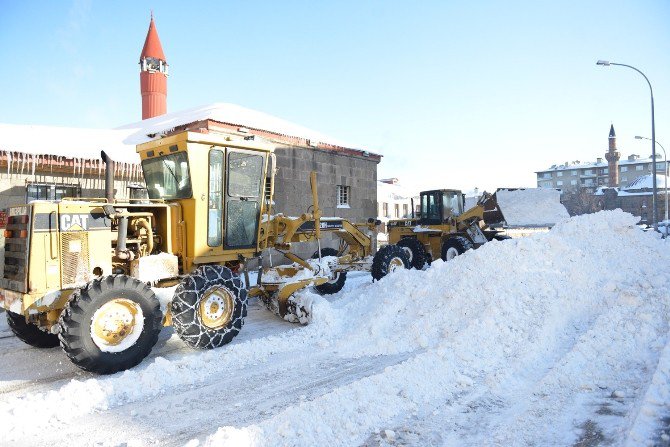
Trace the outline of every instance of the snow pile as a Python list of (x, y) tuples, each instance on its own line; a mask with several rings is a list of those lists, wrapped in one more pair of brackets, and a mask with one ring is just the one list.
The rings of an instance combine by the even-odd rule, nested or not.
[[(309, 326), (169, 361), (160, 357), (150, 364), (109, 377), (73, 381), (56, 391), (29, 394), (0, 402), (0, 419), (7, 428), (2, 435), (7, 442), (25, 439), (25, 434), (77, 421), (80, 416), (135, 402), (143, 402), (204, 381), (237, 374), (247, 365), (270, 365), (277, 356), (288, 356), (303, 366), (291, 379), (300, 385), (316, 353), (332, 357), (333, 361), (401, 355), (406, 360), (391, 364), (358, 380), (342, 381), (331, 391), (275, 409), (242, 426), (211, 427), (212, 433), (204, 442), (209, 446), (354, 445), (382, 443), (429, 444), (402, 440), (409, 429), (421, 431), (421, 424), (440, 428), (435, 445), (574, 445), (581, 434), (575, 427), (594, 417), (598, 405), (614, 405), (630, 418), (598, 420), (608, 439), (648, 439), (668, 398), (668, 335), (670, 274), (658, 267), (670, 263), (670, 253), (657, 234), (636, 229), (636, 218), (620, 211), (607, 211), (559, 222), (551, 231), (524, 239), (490, 242), (447, 263), (437, 261), (426, 271), (400, 271), (375, 283), (364, 284), (330, 301), (307, 291), (300, 296), (313, 302), (313, 321)], [(224, 400), (248, 398), (256, 390), (233, 390)], [(198, 420), (218, 420), (200, 414)]]
[(510, 226), (551, 226), (569, 217), (567, 210), (560, 202), (560, 192), (554, 189), (536, 188), (523, 189), (511, 190), (499, 189), (495, 194), (497, 202), (506, 222)]
[[(670, 274), (658, 274), (657, 264), (670, 262), (670, 256), (655, 236), (635, 229), (636, 218), (619, 211), (577, 217), (557, 225), (551, 232), (520, 240), (492, 242), (449, 263), (436, 262), (428, 271), (402, 271), (354, 293), (345, 303), (329, 303), (315, 299), (313, 324), (306, 330), (320, 333), (319, 348), (336, 350), (342, 356), (382, 355), (403, 352), (418, 353), (406, 362), (386, 368), (384, 372), (341, 387), (310, 402), (301, 402), (262, 422), (245, 428), (225, 427), (209, 438), (206, 445), (338, 445), (362, 443), (371, 432), (391, 428), (383, 424), (436, 407), (475, 386), (503, 401), (518, 399), (518, 392), (527, 393), (529, 410), (500, 426), (484, 430), (480, 441), (506, 445), (517, 443), (568, 444), (574, 442), (573, 412), (559, 413), (556, 409), (575, 404), (581, 394), (639, 380), (639, 367), (654, 368), (659, 349), (667, 343), (668, 303), (667, 292)], [(536, 377), (538, 389), (520, 379), (522, 375)], [(553, 361), (560, 360), (561, 369), (552, 370)]]

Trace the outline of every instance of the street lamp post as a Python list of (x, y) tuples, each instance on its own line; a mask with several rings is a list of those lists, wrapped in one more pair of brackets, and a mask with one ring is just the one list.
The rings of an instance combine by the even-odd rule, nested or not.
[(656, 168), (655, 131), (654, 108), (653, 90), (650, 82), (646, 75), (641, 71), (633, 66), (601, 60), (597, 60), (597, 65), (606, 66), (612, 65), (626, 67), (636, 71), (644, 77), (650, 89), (651, 101), (651, 119), (652, 127), (651, 131), (652, 155), (653, 162), (652, 169), (652, 186), (653, 190), (652, 195), (652, 212), (653, 226), (656, 231), (658, 228), (658, 215), (657, 192), (657, 181), (656, 177), (657, 173)]
[[(668, 184), (667, 180), (668, 174), (668, 170), (667, 155), (666, 151), (659, 141), (654, 142), (663, 150), (664, 156), (664, 176), (665, 198), (665, 213), (664, 232), (667, 240), (668, 232), (668, 225), (670, 225), (668, 214)], [(646, 137), (640, 136), (635, 136), (635, 139), (640, 139), (649, 140), (651, 139)]]

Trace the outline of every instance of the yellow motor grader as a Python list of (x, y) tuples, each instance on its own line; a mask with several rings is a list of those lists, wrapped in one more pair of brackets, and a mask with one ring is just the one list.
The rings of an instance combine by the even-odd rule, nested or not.
[[(271, 212), (276, 165), (273, 148), (259, 141), (231, 136), (184, 132), (137, 146), (149, 198), (115, 202), (113, 191), (113, 161), (103, 153), (106, 164), (106, 198), (34, 202), (10, 208), (5, 235), (4, 273), (0, 281), (0, 306), (5, 308), (9, 326), (22, 341), (37, 347), (53, 347), (60, 344), (73, 363), (85, 370), (106, 374), (134, 367), (150, 353), (163, 326), (172, 325), (179, 338), (194, 348), (215, 348), (230, 342), (241, 330), (247, 311), (247, 297), (259, 297), (279, 315), (291, 321), (307, 321), (310, 311), (293, 299), (296, 292), (312, 285), (319, 293), (335, 293), (343, 287), (348, 270), (372, 271), (376, 280), (397, 268), (409, 268), (409, 259), (403, 250), (391, 245), (375, 254), (371, 236), (378, 223), (374, 219), (359, 225), (339, 218), (323, 218), (319, 207), (315, 172), (311, 177), (313, 211), (294, 218)], [(293, 243), (316, 241), (315, 259), (302, 259), (291, 251)], [(272, 249), (281, 252), (293, 265), (263, 267), (263, 254)], [(175, 287), (174, 294), (163, 310), (153, 288)], [(340, 240), (339, 250), (320, 246), (322, 232), (334, 233)], [(248, 272), (251, 262), (258, 266), (254, 285)]]
[(440, 189), (420, 192), (420, 211), (417, 216), (413, 214), (412, 218), (392, 220), (387, 223), (389, 245), (395, 245), (403, 249), (409, 258), (411, 268), (422, 269), (426, 262), (430, 263), (434, 259), (450, 260), (470, 249), (478, 247), (492, 240), (502, 240), (510, 238), (496, 230), (491, 230), (487, 226), (485, 217), (491, 216), (496, 219), (500, 218), (498, 207), (492, 195), (484, 193), (475, 206), (464, 211), (465, 200), (462, 191), (453, 189)]

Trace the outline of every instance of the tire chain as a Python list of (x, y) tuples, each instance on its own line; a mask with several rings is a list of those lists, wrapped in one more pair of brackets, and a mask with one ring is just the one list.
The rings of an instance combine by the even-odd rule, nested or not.
[[(186, 344), (196, 348), (210, 349), (222, 346), (230, 342), (238, 334), (242, 327), (247, 313), (247, 291), (243, 286), (239, 277), (233, 275), (231, 271), (226, 267), (214, 265), (206, 265), (198, 268), (182, 281), (177, 288), (171, 303), (172, 319), (175, 331)], [(234, 296), (234, 306), (232, 320), (224, 327), (217, 329), (210, 329), (201, 322), (198, 308), (202, 297), (210, 288), (222, 286), (228, 289)]]

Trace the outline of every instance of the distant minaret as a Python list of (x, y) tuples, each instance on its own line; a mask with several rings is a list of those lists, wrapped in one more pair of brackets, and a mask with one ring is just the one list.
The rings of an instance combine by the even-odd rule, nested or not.
[(609, 135), (609, 147), (608, 151), (605, 155), (606, 160), (608, 161), (609, 179), (609, 187), (617, 187), (619, 183), (619, 169), (618, 162), (620, 158), (620, 152), (617, 151), (616, 142), (616, 137), (614, 129), (612, 123)]
[(152, 13), (148, 32), (140, 58), (140, 78), (142, 102), (142, 120), (165, 114), (167, 111), (167, 87), (168, 65), (157, 33)]

